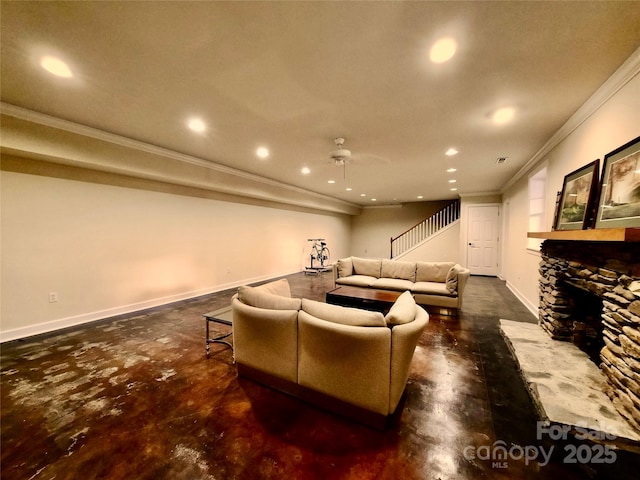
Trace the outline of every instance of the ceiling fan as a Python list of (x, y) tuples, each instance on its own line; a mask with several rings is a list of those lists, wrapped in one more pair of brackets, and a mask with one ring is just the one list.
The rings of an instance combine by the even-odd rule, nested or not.
[(340, 137), (334, 139), (337, 149), (330, 152), (329, 156), (331, 160), (335, 165), (340, 166), (344, 166), (346, 162), (351, 156), (351, 151), (347, 149), (343, 148), (343, 146), (345, 139)]
[(360, 154), (352, 155), (352, 152), (344, 147), (345, 138), (338, 137), (334, 139), (334, 141), (337, 148), (329, 153), (329, 162), (334, 165), (343, 167), (343, 176), (346, 180), (346, 165), (349, 164), (356, 163), (360, 164), (365, 163), (369, 164), (374, 163), (391, 163), (387, 160), (373, 155), (364, 155)]

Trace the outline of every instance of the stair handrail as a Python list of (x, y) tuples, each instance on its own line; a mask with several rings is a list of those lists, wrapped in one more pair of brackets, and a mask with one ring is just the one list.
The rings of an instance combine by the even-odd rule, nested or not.
[[(456, 199), (438, 211), (408, 229), (396, 237), (391, 237), (390, 246), (391, 246), (390, 255), (390, 259), (408, 250), (418, 243), (423, 241), (450, 224), (458, 220), (460, 216), (460, 200)], [(394, 244), (399, 244), (401, 238), (413, 236), (411, 243), (405, 242), (401, 251), (394, 253)], [(400, 248), (396, 246), (396, 251)]]

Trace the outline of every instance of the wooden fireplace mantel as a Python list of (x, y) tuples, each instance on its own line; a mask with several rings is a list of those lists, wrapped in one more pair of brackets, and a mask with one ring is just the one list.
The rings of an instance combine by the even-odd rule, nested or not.
[(545, 232), (528, 232), (526, 237), (532, 238), (552, 240), (573, 241), (598, 241), (621, 242), (640, 242), (640, 228), (610, 228), (600, 229), (578, 230), (561, 230)]

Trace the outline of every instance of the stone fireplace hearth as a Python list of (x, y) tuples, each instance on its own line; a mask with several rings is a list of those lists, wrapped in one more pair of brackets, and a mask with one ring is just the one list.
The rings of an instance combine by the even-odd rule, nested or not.
[[(607, 381), (606, 393), (619, 413), (639, 432), (640, 428), (640, 242), (545, 240), (541, 249), (539, 324), (554, 340), (573, 341), (580, 347), (580, 343), (597, 346), (599, 353), (595, 358)], [(597, 302), (592, 302), (581, 291), (597, 298)]]

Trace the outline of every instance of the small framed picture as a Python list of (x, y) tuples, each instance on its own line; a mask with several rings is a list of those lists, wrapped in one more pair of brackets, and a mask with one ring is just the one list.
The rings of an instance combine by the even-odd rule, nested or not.
[(555, 230), (572, 230), (585, 229), (593, 226), (594, 214), (598, 196), (599, 164), (599, 158), (592, 162), (576, 170), (565, 176), (557, 212), (556, 217)]
[(597, 209), (595, 227), (603, 228), (640, 227), (640, 137), (638, 137), (606, 155), (604, 160), (600, 196)]

